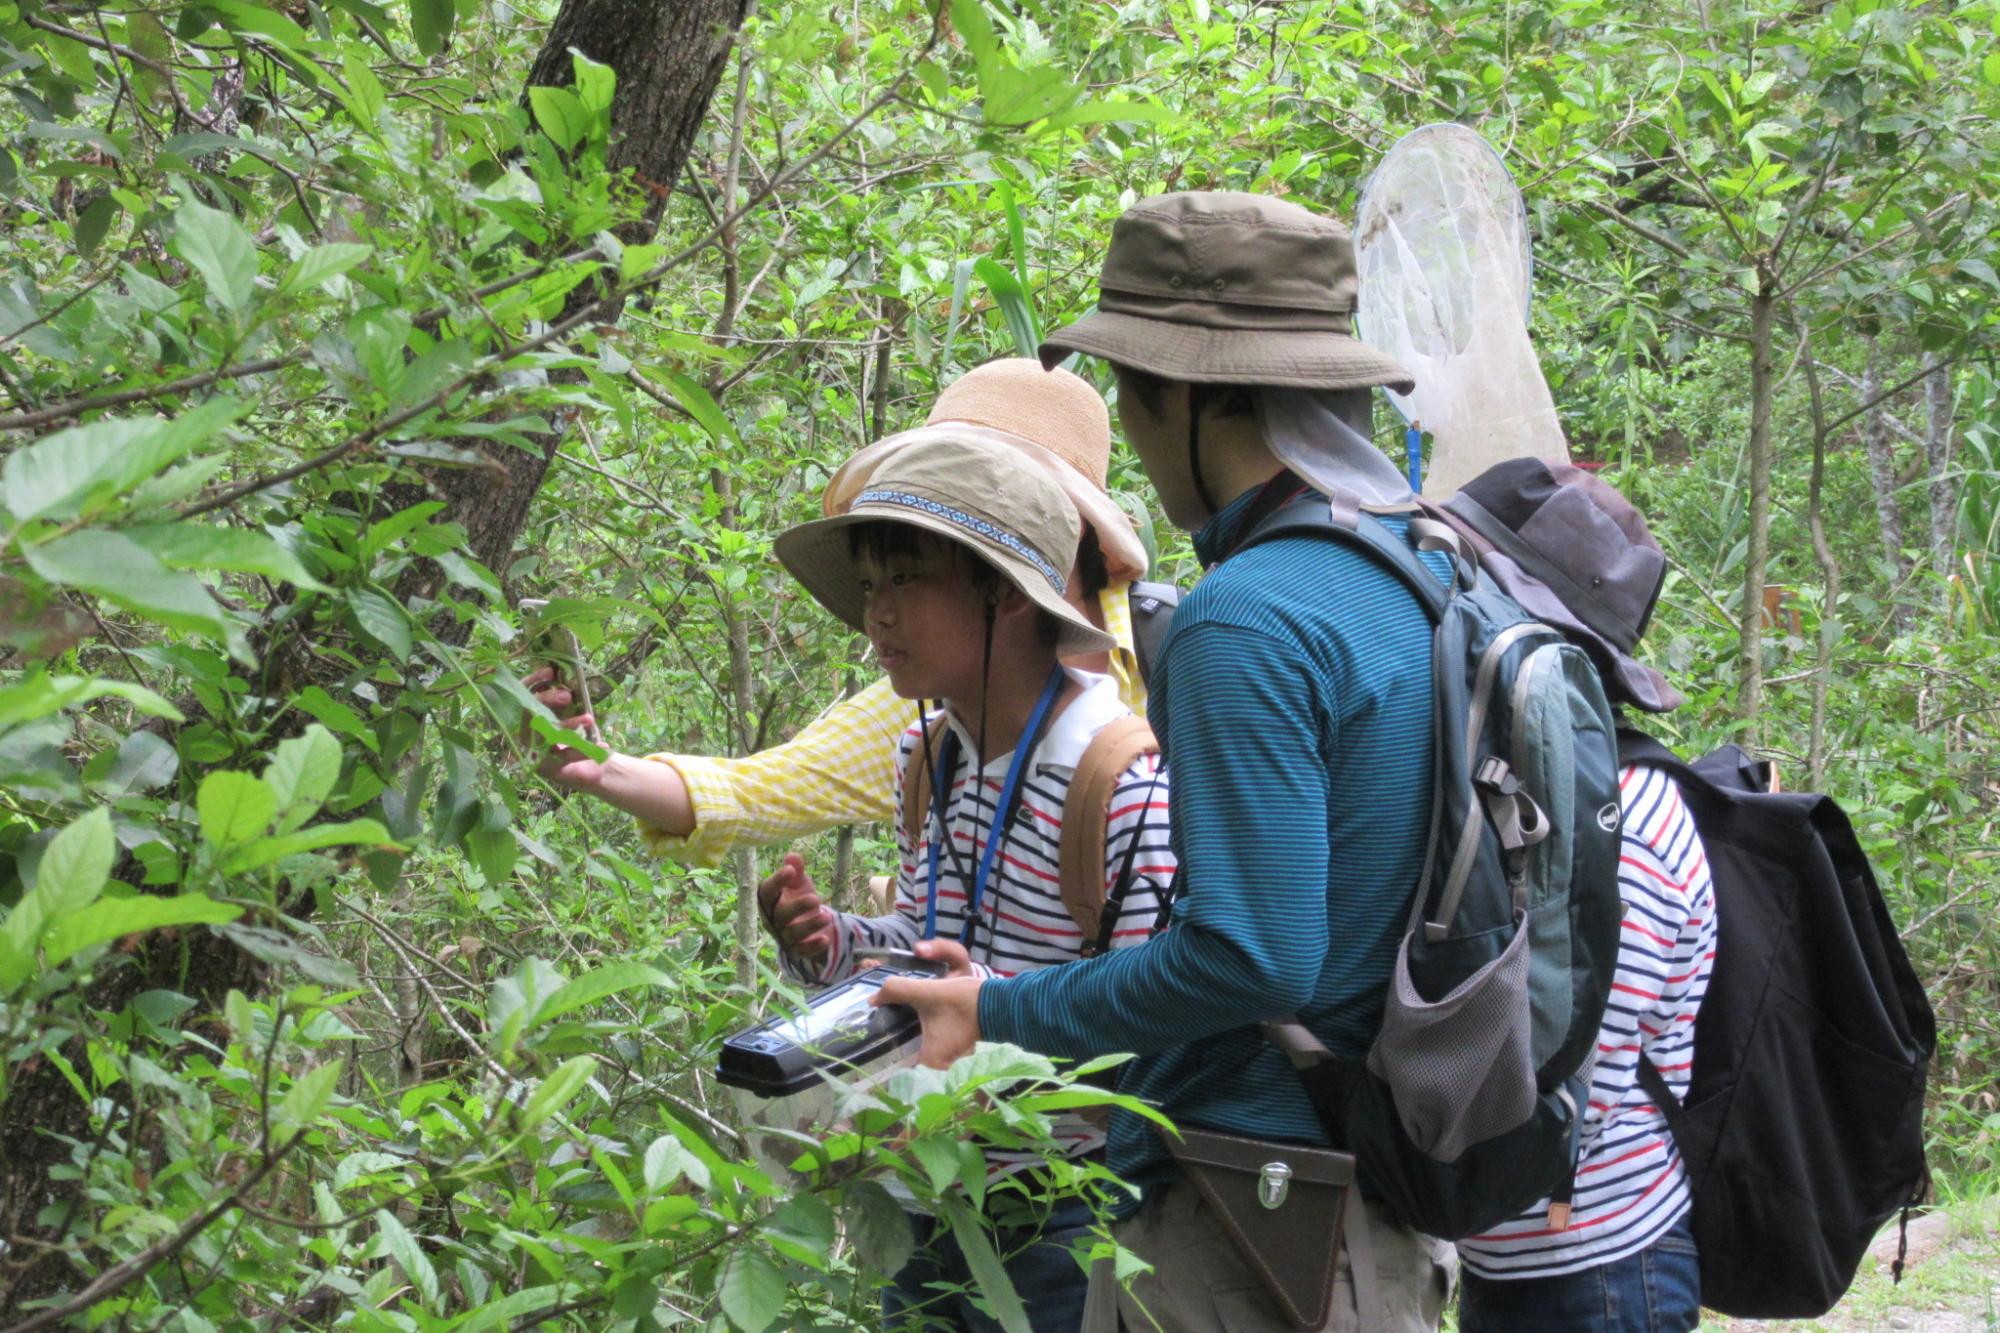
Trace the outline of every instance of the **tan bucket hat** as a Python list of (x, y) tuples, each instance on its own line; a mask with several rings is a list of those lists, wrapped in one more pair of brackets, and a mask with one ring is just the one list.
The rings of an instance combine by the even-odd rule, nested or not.
[[(1107, 492), (1111, 437), (1107, 407), (1096, 389), (1080, 377), (1063, 370), (1046, 371), (1032, 358), (1003, 358), (972, 369), (942, 391), (928, 415), (926, 426), (964, 421), (1010, 437), (1009, 442), (1053, 477), (1095, 532), (1112, 580), (1133, 581), (1144, 577), (1149, 566), (1145, 547), (1130, 518)], [(822, 508), (829, 517), (844, 511), (887, 459), (907, 442), (911, 433), (888, 436), (859, 450), (836, 471), (825, 489)]]
[(1177, 192), (1142, 200), (1117, 219), (1101, 273), (1099, 307), (1083, 319), (1050, 335), (1039, 350), (1043, 364), (1051, 365), (1078, 351), (1174, 380), (1335, 390), (1387, 386), (1406, 393), (1415, 384), (1410, 372), (1352, 336), (1357, 283), (1352, 238), (1345, 227), (1288, 201), (1240, 192)]
[(908, 431), (880, 442), (898, 441), (844, 513), (799, 525), (780, 535), (773, 546), (779, 559), (821, 605), (850, 627), (863, 629), (863, 598), (847, 530), (861, 522), (886, 520), (921, 528), (963, 545), (989, 563), (1059, 624), (1058, 655), (1079, 656), (1112, 650), (1116, 640), (1087, 621), (1063, 598), (1081, 532), (1078, 512), (1051, 474), (1024, 458), (1014, 441), (983, 427), (953, 424)]

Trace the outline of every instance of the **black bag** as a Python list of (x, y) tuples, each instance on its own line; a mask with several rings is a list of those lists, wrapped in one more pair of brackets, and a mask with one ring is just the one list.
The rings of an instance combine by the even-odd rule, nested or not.
[(1922, 1118), (1927, 1064), (1935, 1048), (1935, 1019), (1845, 813), (1826, 795), (1769, 792), (1770, 769), (1732, 744), (1687, 765), (1650, 736), (1620, 729), (1620, 760), (1658, 768), (1676, 780), (1706, 849), (1717, 905), (1717, 958), (1695, 1028), (1695, 1056), (1686, 1103), (1676, 1103), (1659, 1072), (1641, 1058), (1640, 1081), (1664, 1113), (1688, 1170), (1704, 1306), (1729, 1315), (1757, 1318), (1816, 1318), (1838, 1303), (1879, 1228), (1899, 1210), (1921, 1200), (1928, 1185)]

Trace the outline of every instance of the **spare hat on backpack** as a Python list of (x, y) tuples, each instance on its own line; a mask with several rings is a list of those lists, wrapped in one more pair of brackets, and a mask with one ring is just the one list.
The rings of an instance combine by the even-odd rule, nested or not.
[[(1111, 579), (1131, 582), (1144, 578), (1151, 562), (1131, 519), (1107, 492), (1111, 438), (1107, 407), (1096, 389), (1080, 377), (1065, 371), (1045, 372), (1033, 358), (1003, 358), (972, 369), (942, 391), (927, 417), (927, 427), (962, 421), (1005, 435), (1010, 446), (1033, 460), (1058, 483), (1096, 534)], [(841, 513), (889, 457), (907, 444), (914, 432), (888, 436), (859, 450), (836, 471), (823, 493), (824, 512), (830, 516)]]
[(1612, 700), (1653, 712), (1670, 711), (1685, 700), (1660, 674), (1631, 656), (1647, 625), (1664, 582), (1666, 560), (1640, 513), (1613, 487), (1577, 467), (1518, 457), (1488, 468), (1441, 505), (1442, 513), (1477, 546), (1482, 564), (1502, 588), (1532, 614), (1584, 644), (1598, 662)]
[(1043, 365), (1052, 366), (1072, 350), (1174, 380), (1336, 390), (1384, 385), (1406, 392), (1415, 384), (1408, 370), (1353, 337), (1357, 279), (1352, 237), (1344, 226), (1285, 200), (1241, 192), (1194, 191), (1143, 199), (1116, 220), (1101, 272), (1099, 306), (1081, 320), (1050, 335), (1039, 349)]
[(850, 550), (848, 529), (863, 522), (888, 521), (920, 528), (971, 549), (1052, 618), (1058, 626), (1057, 651), (1067, 657), (1110, 651), (1116, 642), (1063, 599), (1081, 531), (1078, 512), (1051, 474), (1027, 461), (1004, 434), (977, 426), (954, 424), (921, 428), (882, 440), (897, 443), (844, 513), (795, 526), (777, 537), (773, 549), (783, 564), (817, 601), (850, 627), (864, 629), (864, 601), (857, 562)]

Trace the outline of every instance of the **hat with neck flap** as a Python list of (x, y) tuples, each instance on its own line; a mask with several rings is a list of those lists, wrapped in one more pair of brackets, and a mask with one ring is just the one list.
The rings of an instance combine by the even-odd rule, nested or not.
[(1117, 219), (1101, 271), (1098, 309), (1048, 337), (1039, 350), (1043, 364), (1052, 366), (1070, 352), (1081, 352), (1176, 381), (1335, 390), (1387, 386), (1407, 392), (1415, 383), (1407, 370), (1352, 336), (1357, 279), (1352, 237), (1343, 225), (1286, 200), (1239, 192), (1194, 190), (1143, 199)]
[(1598, 666), (1611, 699), (1651, 712), (1668, 712), (1685, 701), (1663, 676), (1632, 656), (1663, 588), (1667, 560), (1640, 512), (1613, 487), (1579, 467), (1519, 457), (1499, 463), (1474, 478), (1437, 510), (1474, 543), (1482, 568), (1524, 608), (1586, 648)]

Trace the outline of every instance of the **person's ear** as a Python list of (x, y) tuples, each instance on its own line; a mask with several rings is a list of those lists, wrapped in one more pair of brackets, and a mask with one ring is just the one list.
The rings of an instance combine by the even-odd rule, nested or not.
[(1009, 581), (987, 591), (988, 605), (993, 609), (996, 619), (1012, 619), (1025, 615), (1032, 615), (1040, 608), (1017, 587)]

